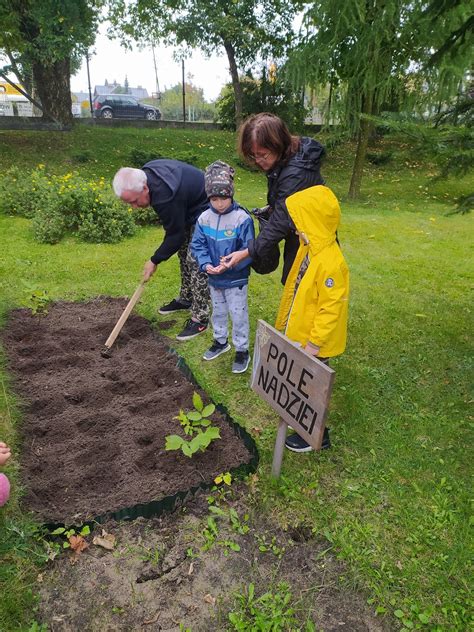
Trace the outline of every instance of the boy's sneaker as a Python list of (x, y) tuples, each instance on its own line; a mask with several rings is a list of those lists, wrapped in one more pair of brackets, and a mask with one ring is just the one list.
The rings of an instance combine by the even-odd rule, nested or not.
[(236, 351), (235, 358), (232, 367), (232, 373), (239, 374), (237, 373), (242, 373), (246, 371), (249, 365), (250, 361), (250, 356), (248, 351)]
[(184, 329), (175, 337), (179, 340), (184, 341), (193, 338), (202, 333), (206, 331), (209, 324), (195, 321), (190, 318), (185, 323)]
[[(292, 451), (302, 453), (311, 451), (315, 449), (311, 446), (302, 438), (295, 432), (287, 437), (285, 444), (286, 448)], [(330, 443), (328, 428), (325, 428), (324, 431), (323, 438), (321, 446), (321, 450), (325, 449), (329, 449), (331, 446), (331, 441)]]
[(230, 350), (231, 348), (230, 344), (226, 341), (223, 345), (216, 340), (214, 340), (212, 346), (203, 354), (203, 359), (209, 361), (214, 359), (218, 357), (224, 353)]
[(183, 301), (183, 302), (176, 299), (173, 299), (171, 302), (160, 307), (158, 311), (159, 313), (164, 315), (178, 311), (185, 310), (189, 310), (191, 306), (191, 302)]

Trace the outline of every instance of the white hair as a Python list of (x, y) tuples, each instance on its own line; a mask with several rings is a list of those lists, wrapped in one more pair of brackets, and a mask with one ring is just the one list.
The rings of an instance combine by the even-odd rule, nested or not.
[(115, 194), (120, 198), (125, 191), (132, 191), (139, 194), (147, 183), (147, 178), (145, 173), (143, 170), (129, 167), (123, 167), (116, 172), (112, 184)]

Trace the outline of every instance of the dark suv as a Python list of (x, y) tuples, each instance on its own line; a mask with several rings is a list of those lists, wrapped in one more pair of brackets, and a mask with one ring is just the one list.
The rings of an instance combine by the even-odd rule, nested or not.
[(147, 104), (140, 103), (135, 97), (125, 94), (115, 94), (111, 95), (99, 95), (95, 97), (93, 104), (94, 117), (107, 119), (118, 118), (135, 118), (151, 120), (161, 120), (161, 113), (159, 109)]

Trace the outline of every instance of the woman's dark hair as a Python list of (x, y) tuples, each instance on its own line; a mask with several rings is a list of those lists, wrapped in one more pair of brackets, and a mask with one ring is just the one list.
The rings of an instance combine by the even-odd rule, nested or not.
[(258, 114), (252, 115), (245, 120), (239, 130), (238, 147), (238, 151), (244, 159), (250, 162), (254, 162), (252, 155), (252, 145), (254, 142), (278, 156), (278, 162), (287, 160), (296, 153), (299, 145), (299, 136), (294, 136), (290, 133), (286, 124), (281, 118), (271, 113), (264, 112)]

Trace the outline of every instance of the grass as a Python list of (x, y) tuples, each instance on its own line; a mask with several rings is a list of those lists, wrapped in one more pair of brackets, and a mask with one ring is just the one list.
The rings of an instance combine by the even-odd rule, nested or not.
[[(347, 144), (334, 148), (323, 170), (329, 184), (343, 201), (343, 222), (339, 236), (351, 273), (349, 348), (334, 364), (337, 374), (329, 422), (334, 449), (318, 455), (285, 454), (281, 480), (272, 481), (270, 471), (277, 419), (275, 414), (248, 389), (248, 376), (230, 375), (230, 362), (203, 363), (200, 358), (210, 341), (210, 334), (177, 347), (213, 400), (225, 404), (235, 418), (255, 435), (262, 456), (257, 483), (259, 504), (284, 526), (305, 522), (331, 542), (339, 557), (347, 562), (347, 573), (340, 581), (365, 591), (375, 613), (388, 617), (393, 629), (467, 630), (470, 619), (469, 491), (471, 475), (469, 393), (472, 321), (468, 293), (472, 270), (468, 252), (473, 218), (447, 215), (457, 198), (473, 185), (467, 180), (428, 184), (432, 168), (411, 158), (405, 147), (393, 143), (397, 158), (384, 166), (367, 165), (360, 202), (345, 201), (353, 147)], [(12, 307), (30, 305), (32, 291), (46, 292), (51, 299), (80, 300), (97, 295), (130, 296), (137, 284), (143, 264), (160, 241), (160, 228), (142, 228), (133, 238), (116, 245), (87, 245), (70, 238), (52, 247), (32, 242), (29, 220), (0, 216), (0, 286), (2, 323)], [(75, 169), (88, 178), (111, 177), (135, 147), (171, 156), (186, 149), (199, 154), (202, 167), (219, 157), (235, 164), (234, 135), (223, 132), (194, 132), (186, 130), (92, 129), (80, 127), (69, 133), (0, 132), (0, 169), (16, 164), (27, 169), (43, 162), (54, 173)], [(0, 630), (26, 630), (34, 618), (36, 562), (44, 557), (32, 520), (20, 511), (17, 464), (21, 415), (3, 363), (0, 405), (0, 438), (13, 444), (15, 457), (6, 469), (13, 482), (12, 500), (0, 512), (1, 591)], [(278, 275), (252, 275), (249, 294), (252, 334), (258, 317), (273, 323), (281, 290)], [(147, 287), (137, 311), (154, 320), (158, 304), (175, 296), (179, 282), (177, 257), (162, 265)], [(249, 207), (265, 203), (265, 181), (261, 175), (237, 168), (237, 199)], [(87, 149), (94, 159), (75, 165), (72, 156)], [(169, 335), (179, 332), (179, 322)]]

